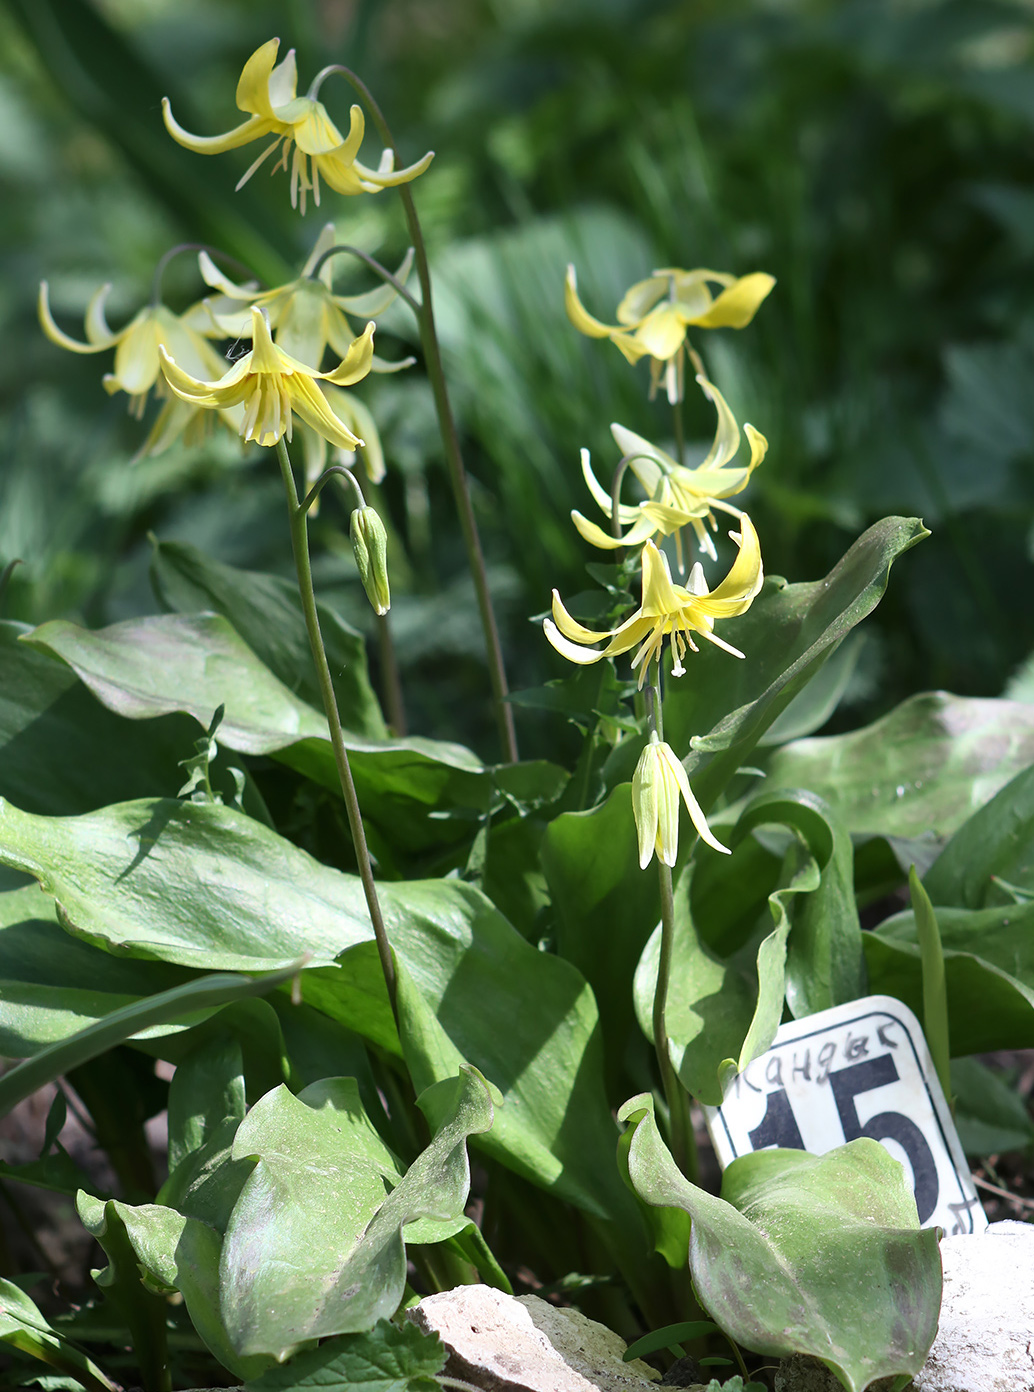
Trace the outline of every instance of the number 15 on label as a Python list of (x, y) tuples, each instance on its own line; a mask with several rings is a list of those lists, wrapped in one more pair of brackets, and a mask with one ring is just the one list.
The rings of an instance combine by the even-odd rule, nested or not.
[(773, 1146), (802, 1149), (818, 1155), (863, 1135), (881, 1142), (904, 1166), (913, 1183), (920, 1222), (924, 1227), (938, 1225), (949, 1235), (981, 1231), (987, 1224), (917, 1018), (905, 1005), (889, 996), (871, 996), (781, 1026), (771, 1048), (728, 1084), (721, 1107), (704, 1109), (712, 1141), (722, 1168), (740, 1155)]

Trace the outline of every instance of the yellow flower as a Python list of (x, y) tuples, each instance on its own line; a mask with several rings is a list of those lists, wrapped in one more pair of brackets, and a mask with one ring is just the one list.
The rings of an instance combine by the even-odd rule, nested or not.
[[(746, 327), (776, 282), (767, 273), (755, 272), (738, 279), (726, 273), (702, 269), (687, 271), (676, 268), (660, 269), (628, 290), (617, 309), (618, 325), (610, 326), (588, 314), (578, 296), (574, 265), (568, 266), (565, 290), (565, 304), (568, 316), (577, 329), (590, 337), (610, 339), (633, 365), (644, 355), (651, 358), (651, 398), (663, 379), (670, 402), (682, 400), (687, 329), (691, 326), (707, 328)], [(708, 282), (724, 287), (713, 298)]]
[[(638, 647), (631, 668), (640, 667), (639, 688), (643, 686), (650, 663), (661, 655), (665, 637), (670, 637), (674, 677), (684, 674), (682, 661), (688, 649), (698, 652), (693, 633), (740, 658), (745, 655), (713, 633), (714, 620), (745, 613), (764, 582), (758, 536), (747, 514), (740, 515), (741, 534), (729, 533), (739, 544), (739, 553), (726, 577), (713, 592), (708, 590), (699, 562), (693, 567), (686, 587), (673, 584), (667, 560), (651, 540), (646, 542), (642, 554), (642, 603), (639, 609), (616, 629), (599, 632), (584, 627), (567, 613), (557, 591), (553, 591), (552, 618), (544, 621), (544, 632), (555, 649), (571, 661), (584, 666)], [(609, 639), (602, 649), (584, 646)]]
[[(345, 356), (355, 335), (346, 314), (353, 314), (365, 322), (382, 314), (397, 297), (395, 289), (388, 284), (366, 293), (349, 296), (332, 294), (333, 262), (327, 259), (314, 279), (311, 273), (320, 259), (336, 243), (335, 227), (331, 222), (323, 228), (298, 279), (263, 292), (253, 284), (238, 285), (221, 272), (203, 250), (199, 256), (199, 267), (204, 282), (221, 294), (203, 301), (215, 328), (223, 337), (235, 339), (251, 337), (253, 305), (265, 311), (278, 346), (286, 353), (318, 370), (328, 346), (341, 358)], [(394, 372), (413, 364), (413, 357), (390, 363), (373, 355), (372, 372)], [(410, 249), (395, 275), (403, 284), (411, 268), (414, 253)]]
[(326, 381), (339, 386), (351, 385), (370, 372), (374, 324), (352, 343), (339, 367), (330, 373), (318, 372), (283, 352), (273, 341), (263, 311), (252, 308), (253, 348), (217, 381), (200, 381), (186, 372), (161, 348), (162, 368), (169, 385), (178, 397), (196, 407), (221, 409), (243, 404), (244, 412), (239, 432), (243, 438), (265, 446), (274, 444), (283, 436), (292, 439), (294, 413), (332, 444), (348, 450), (363, 444), (332, 411), (317, 382)]
[(702, 839), (715, 850), (728, 854), (729, 850), (711, 834), (702, 810), (692, 793), (684, 766), (667, 743), (660, 741), (655, 734), (642, 752), (633, 775), (632, 790), (633, 811), (638, 834), (641, 869), (646, 869), (655, 851), (664, 865), (675, 866), (678, 848), (679, 800), (683, 798), (695, 828)]
[[(714, 542), (704, 526), (706, 520), (716, 530), (713, 507), (741, 516), (741, 511), (720, 501), (741, 492), (767, 452), (767, 439), (748, 422), (744, 427), (750, 446), (750, 460), (746, 466), (728, 467), (740, 448), (740, 429), (722, 394), (703, 375), (696, 378), (706, 396), (715, 404), (718, 420), (710, 452), (697, 468), (686, 468), (641, 436), (616, 423), (611, 426), (612, 434), (629, 466), (649, 497), (635, 506), (618, 505), (618, 522), (630, 530), (616, 538), (575, 510), (571, 515), (578, 531), (590, 544), (607, 549), (638, 545), (658, 533), (663, 536), (675, 535), (679, 569), (684, 571), (681, 530), (686, 524), (693, 527), (701, 550), (716, 560)], [(588, 451), (581, 452), (583, 474), (592, 496), (609, 519), (613, 514), (612, 497), (592, 473)]]
[(278, 39), (271, 39), (255, 51), (246, 63), (238, 83), (236, 101), (238, 108), (249, 115), (245, 122), (219, 136), (201, 137), (190, 134), (174, 120), (168, 98), (163, 98), (163, 114), (167, 130), (178, 143), (200, 154), (221, 153), (269, 136), (274, 138), (237, 184), (237, 190), (247, 182), (267, 157), (283, 145), (275, 167), (287, 171), (289, 154), (294, 146), (291, 164), (291, 205), (297, 207), (300, 189), (302, 214), (306, 208), (306, 195), (311, 189), (317, 207), (320, 202), (320, 177), (341, 194), (371, 192), (412, 180), (425, 170), (433, 157), (433, 151), (406, 169), (394, 171), (392, 151), (384, 151), (378, 170), (369, 169), (356, 159), (366, 127), (360, 106), (351, 106), (349, 135), (344, 138), (316, 95), (329, 68), (316, 77), (307, 96), (297, 97), (297, 76), (294, 49), (277, 65)]
[[(54, 344), (80, 354), (93, 354), (115, 349), (114, 370), (101, 379), (109, 395), (122, 391), (128, 393), (130, 414), (140, 420), (152, 387), (160, 399), (170, 396), (161, 372), (160, 353), (163, 349), (192, 372), (203, 375), (220, 372), (223, 361), (204, 335), (215, 331), (200, 304), (178, 316), (162, 304), (146, 306), (123, 328), (114, 332), (106, 321), (105, 302), (112, 286), (105, 283), (91, 298), (85, 316), (86, 343), (72, 338), (58, 327), (51, 314), (47, 281), (42, 281), (39, 289), (38, 318), (45, 334)], [(168, 448), (181, 433), (190, 434), (199, 417), (199, 409), (186, 407), (182, 401), (170, 399), (165, 402), (139, 454), (153, 456)]]

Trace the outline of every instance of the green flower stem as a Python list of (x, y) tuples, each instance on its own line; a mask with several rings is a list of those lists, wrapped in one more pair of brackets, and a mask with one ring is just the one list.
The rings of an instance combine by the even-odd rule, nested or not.
[(405, 737), (408, 728), (399, 669), (391, 633), (389, 615), (375, 615), (377, 626), (382, 689), (390, 730), (396, 738)]
[[(698, 1162), (688, 1097), (679, 1080), (672, 1064), (666, 1022), (666, 1009), (670, 980), (675, 928), (672, 872), (670, 867), (658, 858), (661, 910), (661, 941), (652, 1015), (654, 1045), (669, 1115), (670, 1144), (673, 1157), (681, 1172), (694, 1183), (698, 1177)], [(663, 731), (660, 695), (660, 676), (658, 667), (646, 688), (648, 717), (651, 733), (662, 739)]]
[(684, 467), (685, 461), (685, 443), (682, 404), (682, 397), (672, 403), (673, 429), (675, 444), (675, 457), (678, 464)]
[(375, 936), (381, 966), (393, 1015), (397, 1025), (396, 976), (392, 954), (380, 907), (357, 796), (346, 749), (332, 680), (320, 630), (309, 557), (306, 510), (299, 502), (294, 474), (283, 437), (277, 441), (276, 449), (287, 497), (291, 537), (303, 612), (330, 734), (360, 876)]
[(619, 538), (621, 534), (621, 523), (619, 517), (621, 490), (625, 473), (633, 457), (638, 456), (625, 455), (619, 462), (615, 470), (612, 482), (611, 495), (611, 531), (614, 538)]
[[(493, 697), (504, 756), (511, 763), (519, 758), (512, 708), (507, 701), (508, 687), (500, 641), (489, 589), (485, 564), (455, 424), (449, 399), (434, 318), (431, 279), (425, 243), (411, 190), (406, 183), (397, 187), (402, 201), (413, 246), (422, 299), (418, 317), (426, 368), (432, 388), (446, 459), (469, 564), (471, 569), (484, 636)], [(384, 116), (369, 90), (359, 77), (344, 65), (334, 65), (332, 70), (340, 72), (362, 98), (384, 144), (397, 155), (397, 148)]]
[(417, 317), (422, 309), (420, 303), (393, 274), (374, 257), (358, 248), (345, 244), (339, 244), (330, 248), (318, 258), (309, 275), (309, 280), (317, 280), (324, 264), (335, 255), (343, 253), (352, 255), (372, 269), (386, 283), (390, 285), (409, 306)]
[(218, 248), (206, 243), (187, 242), (176, 245), (163, 254), (156, 266), (152, 281), (152, 307), (161, 304), (161, 293), (164, 271), (171, 260), (181, 253), (191, 251), (206, 252), (214, 258), (218, 258), (238, 271), (249, 277), (254, 277), (254, 272), (246, 264)]
[(356, 496), (357, 501), (356, 506), (361, 508), (366, 506), (366, 502), (360, 486), (352, 470), (342, 465), (332, 465), (327, 468), (314, 483), (300, 505), (301, 512), (307, 513), (331, 478), (335, 476), (341, 476), (350, 484)]

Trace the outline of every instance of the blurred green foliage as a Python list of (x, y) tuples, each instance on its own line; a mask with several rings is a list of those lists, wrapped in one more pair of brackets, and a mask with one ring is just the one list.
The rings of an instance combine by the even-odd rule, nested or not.
[[(589, 556), (566, 516), (585, 501), (577, 450), (586, 444), (606, 474), (612, 419), (665, 443), (671, 419), (611, 346), (581, 339), (563, 316), (562, 270), (573, 259), (586, 304), (607, 320), (625, 287), (660, 264), (771, 271), (779, 283), (749, 334), (715, 333), (698, 345), (735, 412), (767, 433), (773, 447), (749, 494), (770, 571), (798, 580), (823, 574), (865, 525), (886, 513), (922, 514), (934, 535), (901, 569), (849, 688), (845, 724), (880, 713), (917, 688), (997, 695), (1034, 646), (1031, 574), (1034, 510), (1034, 286), (1028, 270), (1034, 247), (1034, 10), (1028, 0), (506, 0), (282, 0), (277, 5), (226, 0), (9, 0), (0, 10), (0, 320), (6, 348), (0, 402), (5, 449), (0, 484), (0, 562), (21, 557), (4, 600), (7, 617), (105, 623), (151, 610), (148, 533), (198, 546), (225, 563), (286, 573), (291, 561), (275, 469), (223, 439), (131, 466), (141, 429), (99, 386), (108, 359), (64, 355), (40, 334), (33, 309), (38, 280), (47, 276), (58, 321), (76, 335), (91, 290), (112, 279), (111, 321), (121, 323), (147, 299), (154, 262), (176, 241), (203, 237), (273, 277), (304, 256), (328, 212), (290, 219), (285, 179), (260, 176), (233, 194), (250, 152), (206, 160), (175, 147), (163, 132), (157, 96), (166, 91), (187, 128), (221, 132), (236, 119), (231, 98), (244, 58), (271, 34), (298, 48), (301, 89), (324, 63), (343, 60), (362, 74), (389, 116), (405, 159), (439, 152), (415, 191), (436, 266), (439, 316), (515, 688), (539, 685), (561, 666), (526, 618), (546, 607), (550, 587), (576, 592)], [(393, 527), (393, 620), (413, 728), (491, 748), (476, 615), (420, 369), (371, 383), (366, 395), (381, 424), (390, 471), (378, 498)], [(314, 527), (321, 591), (356, 625), (368, 624), (340, 512), (329, 504)], [(333, 209), (343, 236), (391, 261), (406, 245), (398, 202), (388, 193)], [(179, 309), (202, 293), (187, 255), (172, 263), (165, 295)], [(519, 711), (525, 753), (556, 750), (556, 723)], [(707, 404), (690, 402), (688, 433), (703, 443), (713, 428)], [(321, 95), (342, 116), (350, 96), (331, 82)], [(408, 340), (413, 330), (400, 309), (389, 325)]]

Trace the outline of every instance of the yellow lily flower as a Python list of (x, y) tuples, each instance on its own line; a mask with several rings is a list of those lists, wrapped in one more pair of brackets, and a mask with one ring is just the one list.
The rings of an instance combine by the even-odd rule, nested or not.
[[(565, 287), (565, 306), (569, 318), (577, 329), (591, 338), (609, 338), (633, 365), (646, 355), (651, 359), (651, 399), (663, 379), (670, 402), (682, 400), (684, 385), (684, 361), (688, 328), (746, 327), (776, 282), (767, 273), (755, 272), (738, 279), (729, 274), (703, 269), (687, 271), (676, 268), (662, 268), (630, 288), (617, 308), (618, 325), (606, 325), (588, 313), (578, 297), (575, 267), (569, 264)], [(723, 287), (717, 297), (712, 296), (709, 282)]]
[[(335, 295), (332, 290), (333, 261), (326, 260), (314, 279), (311, 274), (321, 257), (336, 244), (335, 224), (329, 223), (322, 230), (297, 280), (261, 292), (254, 283), (238, 285), (222, 273), (204, 250), (199, 254), (199, 268), (205, 283), (220, 294), (203, 301), (216, 331), (228, 339), (251, 338), (252, 306), (264, 310), (279, 346), (283, 351), (314, 368), (320, 368), (328, 345), (342, 359), (355, 335), (346, 315), (353, 314), (365, 321), (378, 318), (398, 296), (390, 284), (358, 295)], [(373, 355), (372, 372), (395, 372), (413, 364), (412, 356), (394, 363)], [(396, 279), (404, 283), (414, 262), (411, 248), (396, 272)]]
[(642, 751), (633, 776), (632, 787), (633, 810), (638, 836), (641, 868), (646, 869), (655, 851), (664, 865), (675, 866), (678, 846), (679, 799), (684, 801), (694, 826), (702, 839), (715, 850), (729, 854), (729, 849), (716, 839), (707, 824), (704, 814), (691, 790), (685, 768), (670, 746), (655, 735)]
[(267, 319), (259, 308), (251, 309), (253, 348), (217, 381), (200, 381), (185, 371), (160, 347), (162, 369), (170, 387), (177, 396), (196, 407), (222, 409), (243, 404), (244, 410), (239, 432), (243, 438), (265, 446), (274, 444), (283, 436), (292, 440), (293, 413), (332, 444), (345, 449), (354, 449), (364, 444), (333, 412), (317, 383), (325, 381), (338, 386), (350, 386), (370, 372), (374, 324), (368, 324), (365, 333), (351, 344), (340, 366), (330, 373), (319, 372), (283, 352), (272, 340)]
[[(112, 284), (106, 283), (90, 298), (85, 317), (85, 343), (69, 336), (58, 327), (50, 311), (48, 282), (42, 281), (39, 289), (38, 316), (45, 335), (58, 346), (80, 354), (93, 354), (115, 349), (114, 370), (101, 380), (109, 395), (123, 390), (129, 397), (129, 411), (137, 419), (141, 419), (152, 387), (159, 398), (170, 398), (161, 370), (160, 353), (163, 348), (192, 372), (204, 375), (221, 371), (223, 360), (204, 334), (215, 332), (201, 306), (195, 306), (178, 316), (162, 304), (146, 306), (119, 331), (113, 331), (107, 323), (104, 306)], [(178, 400), (167, 399), (137, 457), (162, 453), (182, 434), (196, 435), (201, 418), (197, 408), (191, 409)], [(230, 422), (235, 430), (238, 424), (234, 416)]]
[[(611, 426), (612, 434), (629, 467), (649, 496), (637, 505), (618, 505), (618, 522), (629, 530), (616, 538), (575, 510), (571, 515), (578, 531), (590, 544), (606, 549), (638, 545), (654, 535), (675, 536), (679, 569), (684, 572), (681, 529), (688, 524), (694, 529), (700, 548), (714, 560), (717, 554), (704, 522), (716, 529), (714, 507), (740, 517), (741, 511), (720, 501), (743, 491), (753, 470), (762, 462), (768, 447), (766, 438), (747, 422), (744, 427), (750, 446), (750, 460), (746, 466), (729, 467), (742, 442), (737, 422), (720, 391), (701, 374), (696, 380), (717, 409), (717, 425), (710, 451), (698, 467), (688, 468), (639, 435), (616, 423)], [(581, 450), (582, 473), (595, 501), (608, 518), (613, 518), (613, 498), (592, 473), (588, 450)]]
[(343, 136), (316, 95), (323, 80), (332, 69), (325, 69), (314, 81), (307, 96), (298, 98), (295, 53), (292, 48), (278, 65), (276, 61), (280, 39), (271, 39), (257, 49), (246, 62), (237, 86), (236, 104), (249, 118), (223, 135), (208, 137), (193, 136), (175, 121), (168, 98), (163, 98), (163, 115), (167, 130), (178, 143), (200, 154), (221, 153), (271, 135), (273, 140), (235, 186), (239, 190), (274, 151), (280, 149), (280, 156), (272, 169), (288, 170), (288, 157), (294, 147), (291, 163), (291, 202), (297, 208), (300, 194), (302, 215), (306, 211), (306, 195), (310, 190), (318, 207), (320, 202), (320, 177), (341, 194), (372, 192), (412, 180), (425, 170), (433, 157), (433, 151), (403, 170), (394, 171), (392, 151), (385, 151), (375, 171), (357, 160), (366, 125), (361, 107), (352, 104), (348, 137)]
[[(665, 637), (670, 638), (674, 678), (685, 672), (682, 662), (687, 650), (698, 651), (693, 633), (741, 659), (745, 655), (713, 633), (714, 620), (744, 613), (762, 587), (764, 577), (758, 536), (747, 514), (740, 515), (740, 534), (729, 533), (739, 544), (738, 555), (724, 580), (713, 591), (709, 591), (699, 563), (693, 566), (686, 587), (673, 584), (666, 556), (648, 539), (642, 553), (642, 603), (639, 609), (616, 629), (598, 632), (581, 625), (566, 612), (557, 590), (553, 591), (552, 618), (544, 620), (544, 631), (551, 645), (569, 660), (582, 666), (638, 648), (631, 668), (640, 667), (638, 687), (643, 686), (650, 663), (661, 656)], [(606, 640), (606, 646), (600, 649), (585, 646)]]

